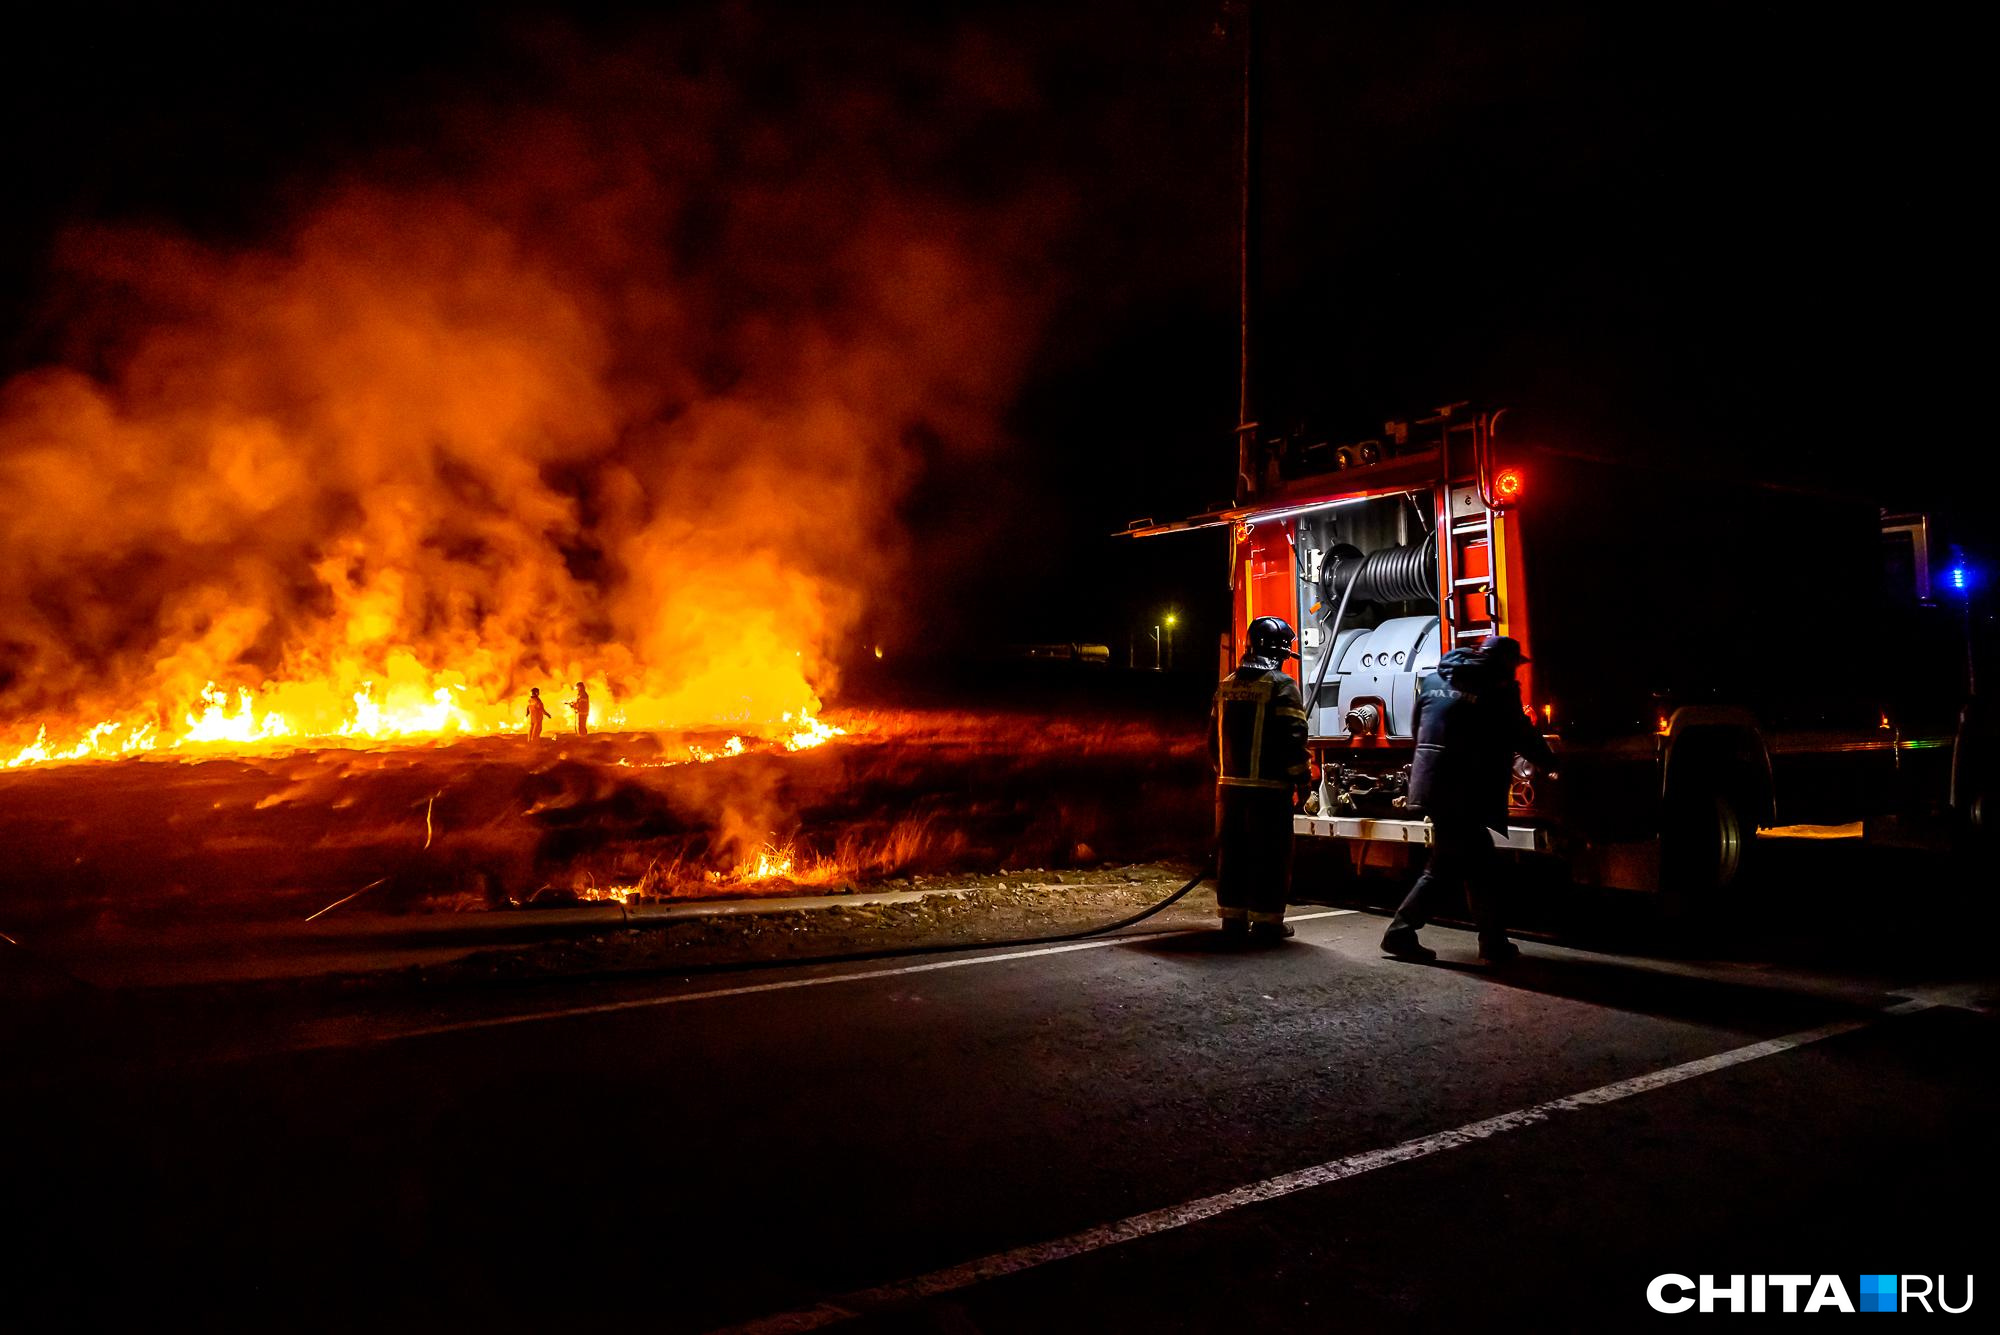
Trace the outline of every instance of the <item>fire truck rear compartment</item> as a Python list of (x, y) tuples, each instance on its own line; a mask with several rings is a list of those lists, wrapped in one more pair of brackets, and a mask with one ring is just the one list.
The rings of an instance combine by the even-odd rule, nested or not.
[(1344, 502), (1298, 517), (1301, 626), (1301, 676), (1308, 694), (1309, 729), (1313, 738), (1350, 740), (1407, 739), (1414, 737), (1417, 680), (1438, 665), (1442, 643), (1436, 593), (1438, 587), (1436, 544), (1416, 495), (1399, 494)]

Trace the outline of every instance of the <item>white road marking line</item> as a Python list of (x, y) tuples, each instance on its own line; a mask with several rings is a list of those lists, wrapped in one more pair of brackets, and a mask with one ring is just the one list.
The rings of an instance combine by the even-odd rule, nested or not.
[[(1227, 1212), (1457, 1148), (1548, 1121), (1557, 1114), (1605, 1104), (1860, 1030), (1873, 1021), (1858, 1018), (1755, 1043), (1379, 1149), (1355, 1154), (1195, 1200), (1141, 1214), (1064, 1237), (995, 1254), (912, 1278), (842, 1295), (811, 1307), (772, 1315), (726, 1329), (725, 1335), (761, 1335), (814, 1329), (886, 1308), (921, 1300), (1213, 1218)], [(1901, 1015), (1929, 1009), (1932, 1003), (1913, 999), (1885, 1009), (1882, 1015)]]
[(1983, 998), (1992, 994), (1994, 989), (1989, 985), (1977, 983), (1966, 983), (1910, 988), (1897, 990), (1914, 999), (1934, 1006), (1965, 1010), (1976, 1014), (1989, 1015), (1994, 1014), (1994, 1008), (1983, 1003)]
[[(367, 1036), (358, 1043), (385, 1042), (663, 1006), (953, 969), (1108, 947), (1148, 938), (1131, 936), (1114, 936), (1034, 949), (943, 960), (884, 969), (792, 979), (551, 1010), (496, 1016)], [(1358, 910), (1334, 909), (1287, 916), (1288, 923), (1358, 914)], [(771, 968), (786, 968), (785, 961), (773, 961)]]

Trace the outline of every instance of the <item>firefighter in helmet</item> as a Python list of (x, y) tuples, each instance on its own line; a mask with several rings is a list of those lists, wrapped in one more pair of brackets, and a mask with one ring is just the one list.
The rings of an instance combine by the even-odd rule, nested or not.
[(1210, 718), (1211, 751), (1217, 774), (1217, 896), (1224, 933), (1273, 943), (1293, 934), (1283, 921), (1292, 870), (1294, 805), (1309, 788), (1306, 717), (1298, 683), (1283, 670), (1286, 657), (1293, 657), (1294, 628), (1280, 618), (1265, 616), (1251, 621), (1247, 629), (1248, 648), (1238, 668), (1219, 684)]

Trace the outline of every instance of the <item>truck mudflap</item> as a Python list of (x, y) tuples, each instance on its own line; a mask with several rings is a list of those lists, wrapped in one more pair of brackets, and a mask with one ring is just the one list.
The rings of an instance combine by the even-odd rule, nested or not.
[[(1376, 819), (1357, 817), (1294, 815), (1294, 832), (1300, 836), (1365, 840), (1428, 846), (1432, 841), (1431, 827), (1427, 821), (1406, 819)], [(1542, 827), (1510, 826), (1504, 835), (1496, 831), (1493, 836), (1496, 847), (1524, 853), (1549, 853), (1552, 847), (1548, 831)]]

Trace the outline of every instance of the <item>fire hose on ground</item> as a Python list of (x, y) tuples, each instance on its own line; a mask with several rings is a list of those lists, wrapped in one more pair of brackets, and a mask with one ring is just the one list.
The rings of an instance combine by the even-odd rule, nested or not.
[[(691, 976), (816, 965), (856, 963), (897, 958), (1052, 945), (1104, 936), (1137, 925), (1177, 903), (1215, 873), (1214, 852), (1188, 880), (1170, 894), (1142, 910), (1108, 923), (1065, 931), (992, 940), (925, 943), (785, 958), (728, 960), (709, 963), (688, 963), (615, 971), (604, 977), (641, 978), (670, 975)], [(518, 983), (557, 983), (575, 981), (577, 975), (554, 973), (514, 979)]]
[(842, 963), (884, 958), (1054, 944), (1103, 936), (1134, 926), (1160, 913), (1186, 896), (1214, 874), (1215, 858), (1212, 852), (1210, 857), (1190, 879), (1169, 895), (1140, 911), (1110, 923), (1062, 932), (974, 942), (929, 943), (900, 947), (885, 947), (873, 950), (764, 962), (750, 967), (820, 963)]

